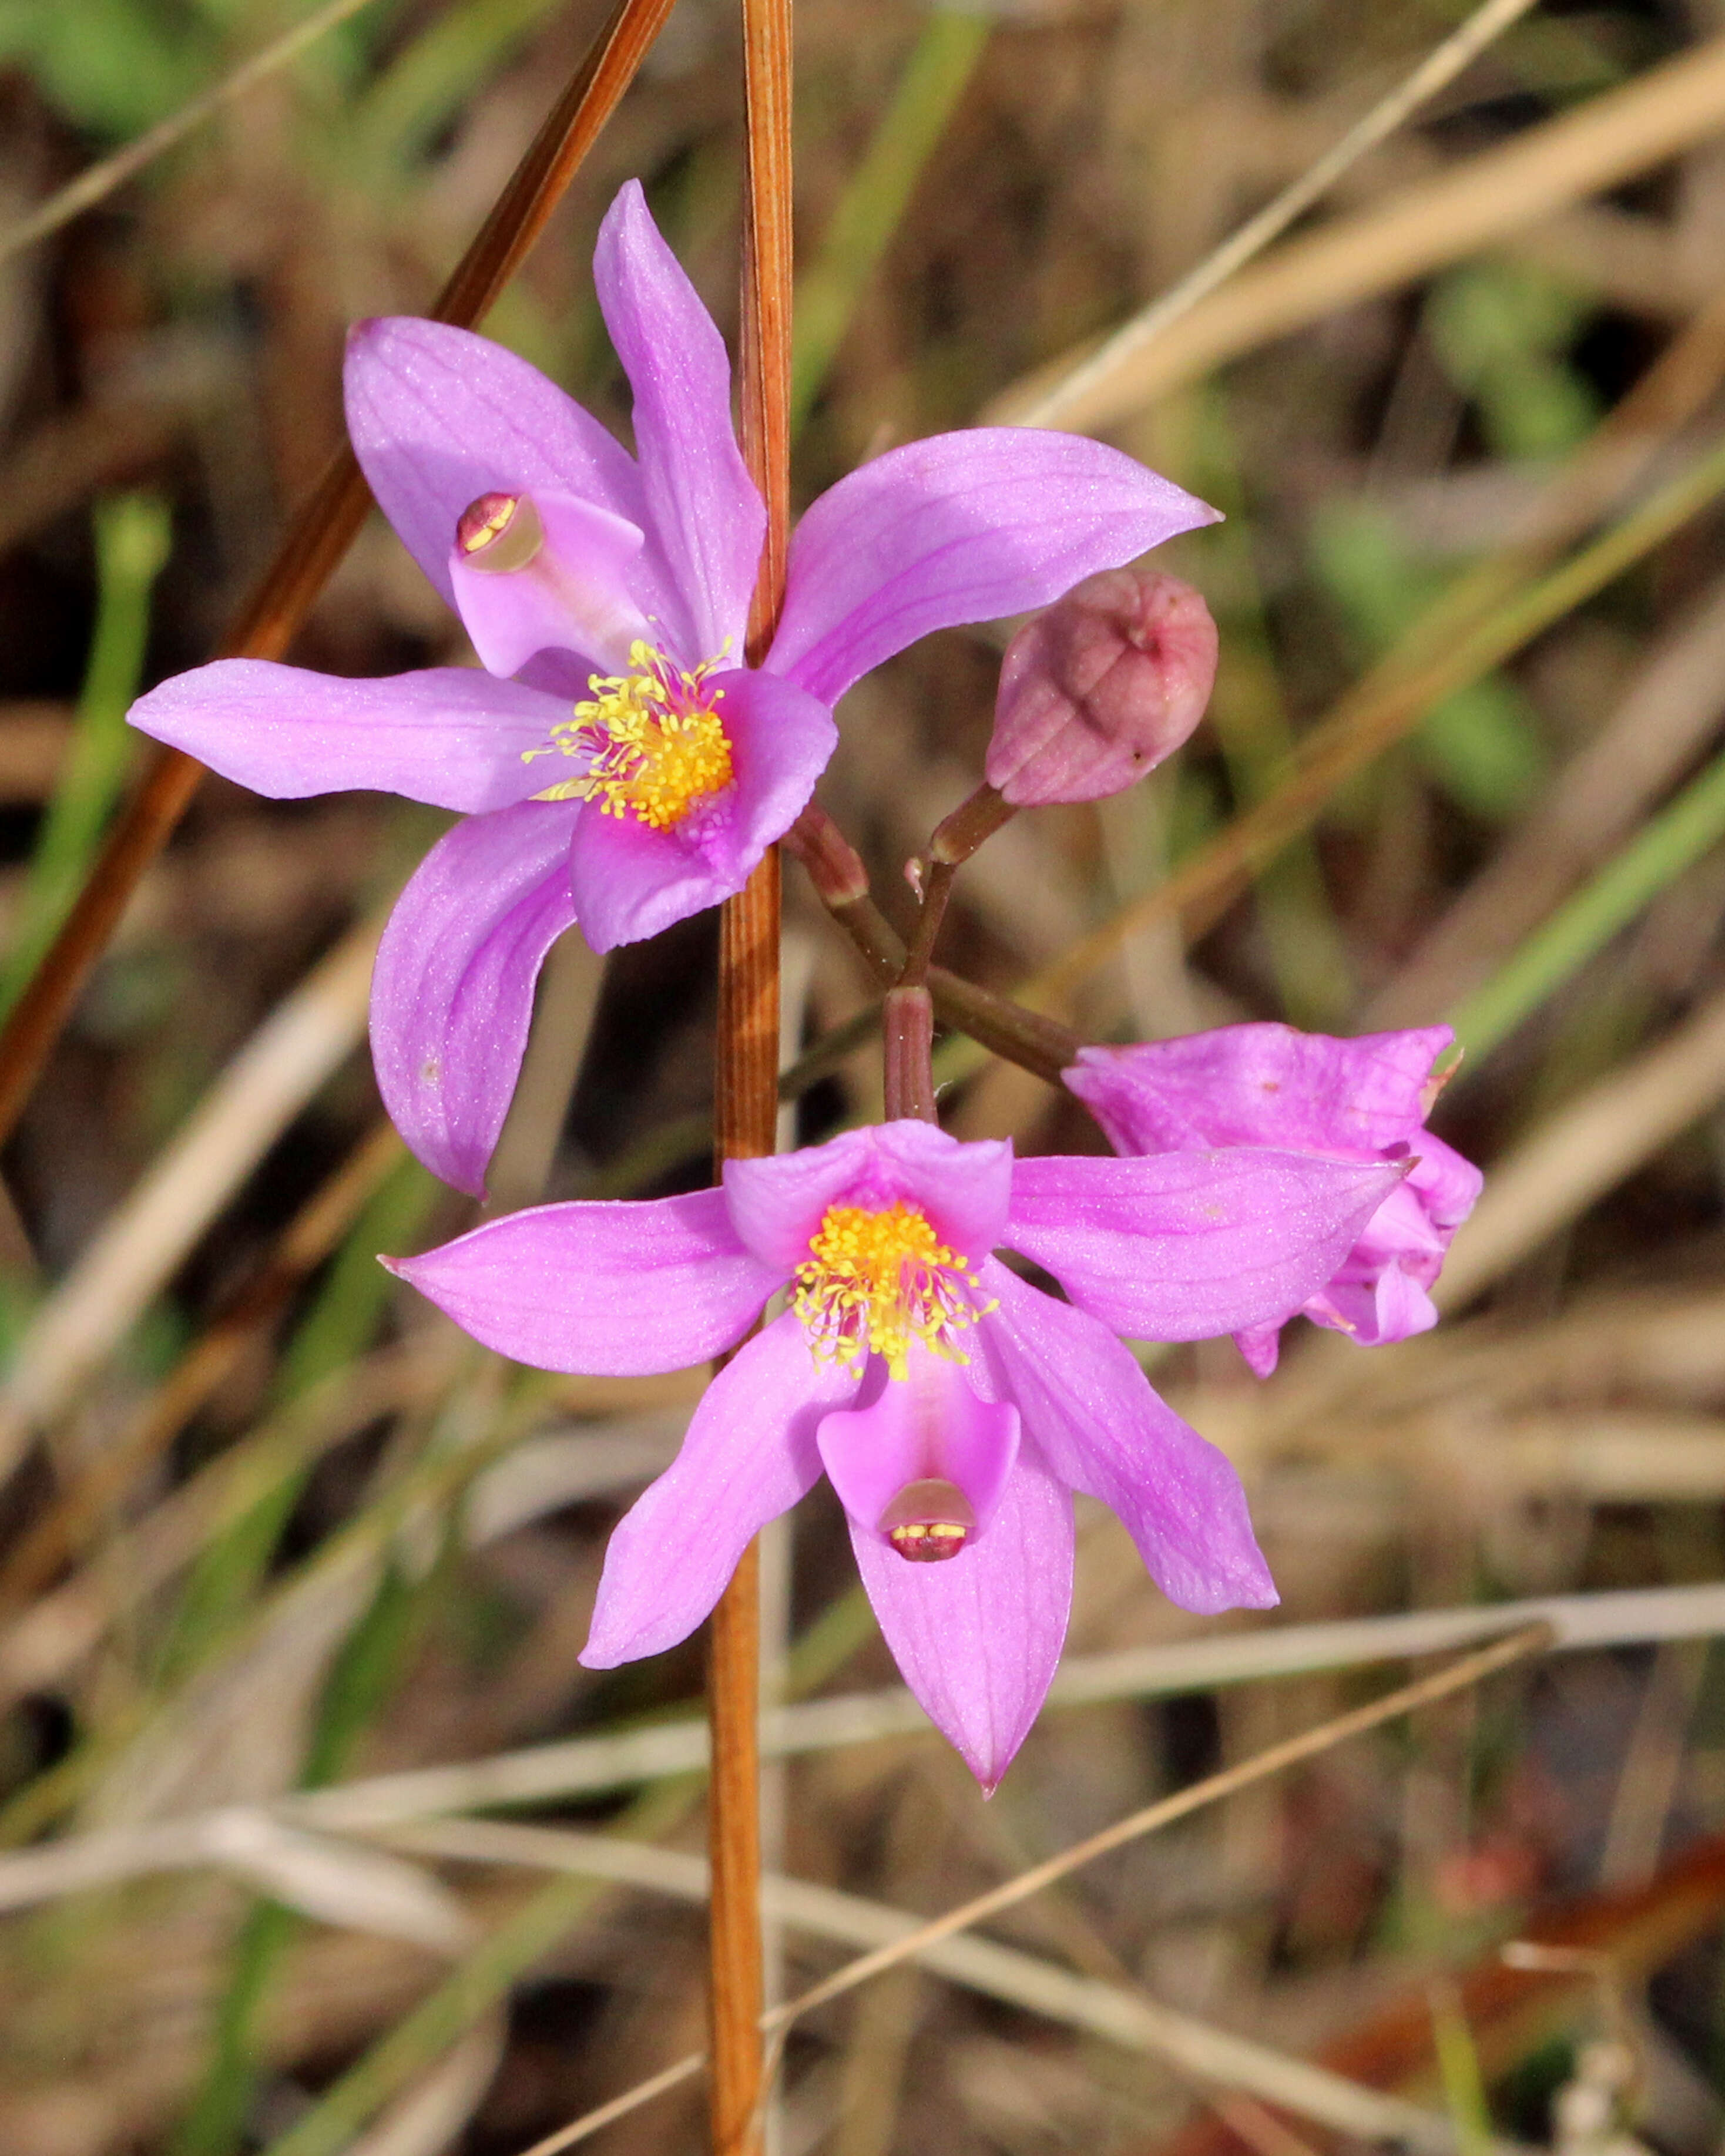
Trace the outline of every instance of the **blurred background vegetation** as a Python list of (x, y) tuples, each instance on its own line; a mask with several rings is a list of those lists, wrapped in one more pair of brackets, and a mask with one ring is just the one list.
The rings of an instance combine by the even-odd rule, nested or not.
[[(1348, 174), (1291, 238), (1064, 406), (1051, 383), (1304, 170), (1463, 18), (1453, 0), (1014, 0), (949, 13), (893, 0), (798, 0), (798, 497), (918, 434), (1029, 411), (1104, 434), (1225, 509), (1229, 521), (1166, 550), (1222, 624), (1218, 693), (1191, 749), (1132, 796), (1019, 819), (977, 858), (949, 916), (952, 963), (1115, 1039), (1260, 1017), (1344, 1031), (1450, 1019), (1467, 1052), (1435, 1120), (1493, 1173), (1435, 1337), (1369, 1355), (1314, 1334), (1258, 1388), (1228, 1344), (1144, 1352), (1159, 1386), (1240, 1463), (1285, 1601), (1274, 1622), (1202, 1626), (1161, 1602), (1113, 1521), (1086, 1507), (1070, 1649), (1088, 1702), (1051, 1705), (992, 1804), (926, 1731), (841, 1713), (768, 1775), (770, 1861), (795, 1878), (927, 1913), (1370, 1691), (1341, 1635), (1277, 1676), (1276, 1630), (1558, 1594), (1578, 1625), (1613, 1592), (1714, 1582), (1725, 1543), (1725, 18), (1718, 0), (1545, 0)], [(274, 805), (213, 778), (136, 899), (5, 1158), (0, 1235), (0, 2122), (4, 2156), (507, 2155), (701, 2041), (702, 1953), (684, 1855), (700, 1848), (699, 1646), (600, 1677), (575, 1663), (610, 1525), (673, 1449), (701, 1380), (552, 1380), (474, 1351), (374, 1264), (469, 1223), (381, 1127), (362, 1034), (376, 923), (438, 819), (370, 795)], [(1278, 2074), (1294, 2054), (1418, 2099), (1464, 2156), (1503, 2133), (1585, 2155), (1630, 2129), (1669, 2156), (1712, 2156), (1725, 2119), (1725, 1589), (1666, 1640), (1638, 1620), (1117, 1853), (1007, 1921), (1018, 1978), (897, 1971), (798, 2026), (772, 2126), (777, 2156), (1085, 2150), (1305, 2156), (1348, 2138)], [(593, 0), (353, 0), (299, 51), (49, 238), (19, 244), (32, 211), (306, 19), (280, 0), (0, 0), (0, 1008), (28, 978), (137, 767), (121, 716), (137, 689), (204, 658), (339, 437), (341, 340), (352, 319), (427, 305), (598, 23)], [(491, 1202), (685, 1188), (706, 1180), (714, 934), (706, 919), (600, 964), (572, 942), (553, 957)], [(626, 399), (588, 285), (597, 219), (633, 174), (727, 333), (734, 327), (740, 124), (737, 23), (725, 0), (685, 0), (490, 329), (627, 433)], [(822, 797), (865, 849), (889, 910), (906, 858), (975, 779), (1002, 636), (934, 638), (858, 686)], [(891, 1687), (832, 1502), (819, 1492), (768, 1546), (768, 1681), (778, 1701)], [(804, 1140), (879, 1109), (871, 1054), (845, 1033), (873, 991), (793, 872), (788, 876), (786, 1062), (824, 1043), (784, 1120)], [(376, 518), (317, 604), (295, 658), (355, 675), (461, 660), (461, 636)], [(948, 1127), (1037, 1150), (1100, 1143), (1076, 1104), (952, 1042)], [(1195, 2071), (1101, 1986), (1255, 2039), (1256, 2080)], [(608, 2149), (696, 2146), (700, 2094), (688, 2087), (609, 2130)], [(787, 1987), (840, 1957), (817, 1915), (775, 1941)], [(637, 1885), (604, 1883), (595, 1839), (663, 1845)], [(1183, 1642), (1230, 1635), (1227, 1684), (1180, 1676)], [(1497, 1949), (1529, 1937), (1563, 1950), (1512, 1984)]]

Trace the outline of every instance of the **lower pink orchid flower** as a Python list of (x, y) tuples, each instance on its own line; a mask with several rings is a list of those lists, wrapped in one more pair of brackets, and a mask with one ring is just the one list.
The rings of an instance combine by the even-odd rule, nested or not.
[[(652, 1201), (560, 1204), (506, 1216), (394, 1269), (485, 1344), (531, 1366), (593, 1374), (662, 1373), (737, 1348), (769, 1297), (788, 1288), (790, 1306), (739, 1350), (707, 1388), (674, 1465), (639, 1499), (611, 1538), (583, 1662), (601, 1669), (671, 1647), (711, 1611), (751, 1537), (827, 1473), (846, 1510), (860, 1573), (884, 1634), (912, 1691), (988, 1789), (996, 1785), (1042, 1702), (1060, 1655), (1070, 1603), (1074, 1490), (1091, 1493), (1119, 1515), (1163, 1593), (1195, 1613), (1272, 1605), (1277, 1599), (1231, 1465), (1159, 1399), (1117, 1336), (1177, 1342), (1276, 1324), (1322, 1288), (1401, 1177), (1403, 1167), (1249, 1147), (1136, 1158), (1015, 1158), (1009, 1142), (960, 1142), (923, 1122), (904, 1119), (790, 1155), (726, 1163), (721, 1188)], [(1070, 1301), (1033, 1287), (991, 1254), (1004, 1245), (1046, 1270)]]
[[(1476, 1201), (1483, 1182), (1479, 1170), (1424, 1127), (1435, 1091), (1432, 1065), (1455, 1037), (1445, 1025), (1344, 1039), (1301, 1032), (1279, 1024), (1257, 1022), (1123, 1048), (1085, 1047), (1063, 1076), (1121, 1154), (1158, 1156), (1204, 1146), (1267, 1146), (1334, 1158), (1402, 1164), (1407, 1172), (1373, 1214), (1330, 1279), (1301, 1305), (1299, 1313), (1365, 1346), (1393, 1342), (1431, 1328), (1438, 1317), (1430, 1294), (1451, 1240)], [(1278, 1319), (1232, 1330), (1250, 1366), (1262, 1378), (1276, 1369), (1281, 1325)]]
[(165, 682), (132, 707), (131, 723), (264, 794), (283, 798), (371, 787), (465, 814), (407, 886), (384, 935), (372, 988), (372, 1045), (384, 1104), (415, 1154), (447, 1182), (477, 1195), (520, 1070), (538, 970), (552, 941), (574, 922), (597, 951), (645, 937), (734, 893), (805, 806), (837, 741), (831, 708), (859, 677), (932, 629), (1027, 612), (1217, 513), (1117, 450), (1066, 433), (986, 427), (901, 445), (850, 473), (811, 506), (793, 536), (781, 624), (758, 668), (742, 655), (766, 516), (732, 431), (730, 367), (721, 337), (629, 182), (604, 218), (593, 262), (598, 302), (634, 393), (634, 456), (535, 367), (483, 337), (424, 320), (362, 322), (351, 336), (344, 377), (348, 430), (372, 493), (425, 574), (459, 617), (485, 670), (442, 667), (382, 680), (341, 680), (259, 660), (224, 660)]

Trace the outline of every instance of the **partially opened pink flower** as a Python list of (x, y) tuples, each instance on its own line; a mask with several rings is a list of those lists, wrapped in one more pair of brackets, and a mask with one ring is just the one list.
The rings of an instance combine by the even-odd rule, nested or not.
[[(845, 1507), (860, 1569), (885, 1635), (913, 1691), (988, 1788), (997, 1783), (1041, 1703), (1058, 1660), (1070, 1601), (1073, 1490), (1097, 1496), (1122, 1517), (1163, 1591), (1194, 1612), (1276, 1602), (1233, 1467), (1158, 1399), (1117, 1336), (1182, 1341), (1280, 1321), (1327, 1281), (1402, 1169), (1251, 1147), (1135, 1158), (1014, 1158), (1009, 1142), (959, 1142), (930, 1124), (906, 1119), (778, 1158), (726, 1163), (721, 1188), (650, 1202), (562, 1204), (507, 1216), (394, 1268), (485, 1344), (538, 1368), (634, 1375), (691, 1365), (736, 1346), (772, 1294), (789, 1286), (792, 1306), (739, 1351), (708, 1387), (675, 1461), (628, 1513), (610, 1542), (584, 1662), (602, 1668), (671, 1647), (707, 1615), (752, 1536), (827, 1473)], [(1038, 1291), (989, 1254), (1014, 1249), (1056, 1278), (1070, 1302)]]
[(284, 798), (372, 786), (468, 814), (429, 854), (395, 910), (379, 956), (372, 1004), (373, 1052), (386, 1106), (415, 1152), (447, 1181), (477, 1194), (515, 1083), (543, 954), (572, 921), (599, 951), (645, 937), (732, 894), (803, 809), (836, 741), (830, 706), (865, 672), (933, 629), (1024, 612), (1215, 514), (1121, 453), (1070, 434), (992, 428), (932, 438), (883, 454), (814, 503), (793, 536), (782, 624), (760, 670), (743, 666), (743, 638), (764, 529), (764, 509), (737, 449), (723, 341), (629, 182), (603, 220), (594, 262), (598, 300), (634, 392), (634, 457), (534, 367), (478, 336), (413, 318), (362, 323), (351, 337), (345, 387), (350, 435), (376, 498), (426, 574), (460, 616), (486, 672), (441, 668), (384, 680), (337, 680), (262, 661), (224, 660), (167, 681), (133, 707), (132, 723), (263, 793)]
[[(1259, 1022), (1121, 1048), (1086, 1047), (1063, 1075), (1068, 1088), (1086, 1102), (1118, 1152), (1147, 1156), (1207, 1146), (1269, 1146), (1332, 1158), (1403, 1163), (1406, 1169), (1327, 1282), (1302, 1303), (1300, 1313), (1366, 1346), (1397, 1341), (1430, 1328), (1438, 1317), (1430, 1295), (1452, 1238), (1477, 1199), (1483, 1180), (1477, 1168), (1423, 1127), (1432, 1095), (1431, 1066), (1455, 1037), (1445, 1025), (1347, 1039), (1305, 1033), (1280, 1024)], [(1278, 1361), (1280, 1322), (1235, 1329), (1242, 1353), (1258, 1375), (1269, 1376)]]

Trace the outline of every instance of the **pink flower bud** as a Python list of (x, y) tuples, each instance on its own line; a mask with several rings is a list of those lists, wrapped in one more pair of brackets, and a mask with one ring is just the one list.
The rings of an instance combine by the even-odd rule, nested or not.
[(1214, 684), (1218, 657), (1217, 630), (1203, 598), (1193, 587), (1166, 574), (1123, 567), (1092, 576), (1025, 625), (1010, 644), (1002, 665), (994, 730), (985, 764), (988, 780), (1014, 807), (1100, 798), (1123, 790), (1168, 756), (1189, 737), (1202, 715)]

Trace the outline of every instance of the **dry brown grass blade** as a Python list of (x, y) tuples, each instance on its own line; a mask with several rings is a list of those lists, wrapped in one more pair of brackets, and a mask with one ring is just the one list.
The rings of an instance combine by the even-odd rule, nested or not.
[(1431, 179), (1407, 187), (1384, 203), (1294, 241), (1194, 307), (1152, 341), (1132, 345), (1106, 374), (1089, 366), (1087, 355), (1068, 359), (1005, 392), (984, 414), (991, 421), (1097, 431), (1230, 359), (1348, 305), (1405, 284), (1523, 230), (1545, 216), (1647, 170), (1725, 127), (1725, 39), (1717, 39)]
[(146, 1465), (159, 1457), (235, 1367), (249, 1346), (280, 1312), (299, 1285), (326, 1257), (405, 1149), (392, 1125), (381, 1119), (294, 1216), (268, 1258), (184, 1353), (162, 1383), (113, 1443), (84, 1468), (12, 1548), (0, 1570), (0, 1613), (15, 1608), (42, 1588)]
[[(431, 311), (434, 319), (463, 326), (477, 322), (501, 291), (540, 234), (663, 26), (674, 0), (618, 0), (613, 12)], [(202, 777), (203, 766), (178, 751), (163, 751), (152, 759), (142, 783), (113, 827), (76, 903), (0, 1033), (0, 1142), (15, 1128), (28, 1096), (94, 964), (112, 936), (131, 895), (181, 819)], [(343, 447), (296, 516), (264, 578), (224, 639), (219, 655), (279, 658), (360, 527), (370, 498), (351, 450)]]
[[(1592, 1895), (1548, 1908), (1531, 1918), (1520, 1936), (1540, 1944), (1604, 1955), (1625, 1983), (1645, 1978), (1717, 1922), (1725, 1902), (1725, 1835), (1699, 1841), (1643, 1887)], [(1486, 2072), (1499, 2073), (1574, 2022), (1597, 1992), (1596, 1979), (1584, 1969), (1566, 1973), (1510, 1967), (1494, 1948), (1473, 1964), (1460, 1979), (1461, 2004)], [(1424, 1987), (1416, 1985), (1355, 2030), (1317, 2051), (1318, 2061), (1369, 2087), (1404, 2090), (1431, 2087), (1435, 2072), (1431, 2018)], [(1159, 2149), (1159, 2156), (1249, 2156), (1245, 2147), (1219, 2119), (1205, 2118)]]
[[(1125, 1818), (888, 1945), (864, 1955), (764, 2018), (771, 2030), (780, 2032), (803, 2015), (937, 1944), (1009, 1909), (1104, 1855), (1382, 1724), (1477, 1684), (1500, 1669), (1549, 1646), (1551, 1629), (1541, 1624), (1517, 1632), (1420, 1681), (1276, 1745)], [(533, 2146), (525, 2156), (555, 2156), (700, 2070), (700, 2058), (689, 2058)]]

